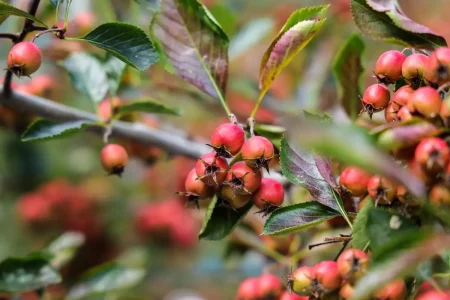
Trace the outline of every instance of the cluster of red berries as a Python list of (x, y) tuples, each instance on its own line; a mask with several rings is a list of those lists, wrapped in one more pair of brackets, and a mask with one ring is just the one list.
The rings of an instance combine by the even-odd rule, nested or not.
[[(180, 194), (188, 197), (188, 202), (193, 202), (198, 206), (198, 200), (211, 197), (216, 192), (225, 205), (233, 209), (238, 209), (244, 206), (252, 199), (254, 203), (264, 214), (268, 214), (281, 205), (284, 199), (284, 191), (281, 183), (271, 178), (263, 178), (262, 169), (269, 170), (269, 163), (275, 155), (274, 145), (266, 138), (261, 136), (253, 136), (246, 140), (244, 130), (235, 122), (221, 124), (214, 130), (209, 146), (215, 150), (202, 156), (198, 160), (195, 168), (191, 170), (185, 181), (185, 192)], [(227, 159), (235, 157), (234, 161), (239, 160), (230, 167)]]
[[(364, 109), (369, 115), (379, 111), (385, 110), (385, 117), (388, 122), (409, 120), (414, 116), (419, 116), (428, 119), (437, 118), (440, 113), (443, 118), (448, 118), (448, 110), (446, 105), (442, 105), (441, 91), (447, 87), (450, 82), (450, 48), (439, 48), (429, 56), (419, 53), (414, 53), (408, 56), (401, 52), (393, 50), (384, 53), (377, 59), (375, 71), (379, 83), (369, 86), (366, 90), (362, 99)], [(387, 86), (390, 84), (395, 84), (400, 80), (404, 80), (406, 84), (397, 89), (391, 98), (390, 92)]]
[(36, 44), (32, 42), (20, 42), (13, 47), (9, 52), (7, 62), (9, 70), (19, 77), (24, 76), (28, 76), (32, 74), (38, 70), (41, 64), (42, 60), (42, 54), (40, 50)]
[(34, 191), (21, 196), (18, 201), (17, 212), (22, 221), (27, 225), (36, 230), (45, 229), (59, 228), (63, 230), (70, 230), (82, 232), (88, 238), (97, 238), (101, 233), (101, 226), (98, 217), (94, 201), (79, 188), (68, 183), (67, 181), (58, 179), (44, 184)]
[(289, 297), (289, 294), (285, 289), (282, 282), (278, 277), (274, 275), (269, 273), (265, 273), (258, 277), (254, 277), (245, 279), (240, 285), (236, 296), (236, 300), (251, 300), (274, 299), (297, 299), (295, 298), (285, 298), (286, 296), (281, 297), (286, 293)]
[(177, 199), (169, 199), (169, 200), (154, 202), (147, 205), (139, 209), (136, 216), (136, 231), (142, 236), (151, 240), (181, 247), (191, 247), (197, 242), (198, 224), (194, 218), (189, 212), (185, 210), (183, 204)]

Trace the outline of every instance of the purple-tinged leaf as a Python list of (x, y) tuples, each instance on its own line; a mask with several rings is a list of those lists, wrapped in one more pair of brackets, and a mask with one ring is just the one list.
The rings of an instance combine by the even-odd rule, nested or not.
[(271, 44), (263, 56), (260, 67), (260, 80), (259, 84), (260, 88), (260, 100), (263, 97), (276, 77), (311, 40), (324, 24), (325, 19), (322, 18), (329, 6), (317, 6), (302, 9), (293, 13)]
[(331, 186), (335, 189), (338, 189), (338, 185), (334, 176), (332, 172), (331, 164), (330, 160), (324, 157), (318, 155), (314, 155), (315, 164), (316, 164), (318, 170), (321, 175), (325, 180)]
[(396, 150), (417, 144), (424, 138), (438, 135), (442, 133), (442, 129), (438, 128), (434, 125), (430, 123), (426, 122), (422, 122), (418, 123), (404, 126), (398, 126), (387, 130), (380, 134), (378, 141), (379, 144), (386, 149), (391, 150)]
[(228, 38), (221, 28), (210, 16), (209, 12), (199, 3), (195, 0), (162, 0), (161, 5), (160, 12), (155, 18), (151, 26), (151, 30), (156, 40), (157, 45), (164, 53), (167, 60), (182, 79), (195, 86), (207, 94), (224, 102), (224, 97), (228, 74), (228, 46), (229, 42)]
[(434, 48), (447, 45), (445, 39), (424, 26), (413, 21), (403, 14), (396, 0), (351, 0), (351, 7), (354, 19), (356, 24), (363, 34), (376, 40), (381, 40), (418, 48)]

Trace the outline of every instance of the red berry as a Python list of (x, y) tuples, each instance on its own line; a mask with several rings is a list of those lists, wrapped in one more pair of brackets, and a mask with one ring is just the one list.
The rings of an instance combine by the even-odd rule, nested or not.
[(433, 186), (431, 190), (430, 189), (429, 202), (432, 204), (439, 206), (445, 206), (449, 207), (450, 205), (450, 191), (449, 187), (443, 184), (438, 184), (434, 186)]
[(416, 162), (418, 163), (427, 171), (434, 174), (439, 172), (443, 170), (449, 161), (450, 150), (447, 144), (443, 139), (434, 137), (430, 137), (422, 140), (416, 148), (414, 156)]
[(418, 203), (415, 201), (414, 200), (412, 196), (404, 186), (398, 186), (397, 191), (397, 198), (401, 203), (406, 204), (409, 206), (418, 206)]
[(343, 299), (348, 300), (346, 299), (351, 299), (351, 298), (353, 295), (354, 291), (354, 287), (348, 283), (347, 283), (343, 285), (340, 290), (340, 295)]
[(428, 58), (426, 55), (420, 54), (412, 54), (406, 58), (403, 64), (402, 69), (402, 76), (409, 82), (413, 83), (414, 79), (415, 80), (419, 81), (414, 83), (420, 85), (420, 81), (423, 76), (428, 62)]
[(279, 300), (307, 300), (310, 298), (306, 296), (300, 296), (294, 293), (292, 293), (288, 291), (284, 291)]
[(424, 281), (418, 288), (416, 293), (416, 297), (419, 297), (420, 295), (430, 291), (434, 291), (435, 289), (433, 285), (428, 281)]
[(278, 299), (281, 295), (283, 292), (284, 288), (282, 283), (278, 277), (272, 274), (262, 274), (258, 279), (258, 299)]
[(399, 121), (398, 113), (401, 107), (400, 105), (395, 102), (391, 102), (387, 107), (385, 110), (385, 118), (388, 123)]
[(413, 116), (409, 108), (405, 105), (406, 106), (401, 107), (397, 113), (397, 117), (399, 120), (400, 121), (404, 122), (409, 120), (413, 118)]
[(377, 299), (382, 300), (386, 299), (393, 300), (404, 300), (406, 297), (406, 286), (403, 280), (402, 279), (398, 279), (386, 285), (380, 290), (375, 293), (376, 300)]
[(393, 94), (392, 101), (402, 106), (407, 105), (413, 94), (415, 90), (409, 86), (407, 85), (401, 87)]
[(276, 180), (271, 178), (263, 178), (260, 186), (258, 190), (254, 194), (253, 199), (254, 203), (258, 208), (262, 210), (262, 212), (269, 213), (278, 207), (280, 207), (283, 202), (284, 198), (284, 190), (282, 184)]
[(250, 167), (245, 163), (245, 162), (241, 161), (234, 164), (231, 169), (226, 178), (225, 184), (229, 185), (233, 189), (235, 194), (239, 194), (243, 195), (252, 194), (260, 187), (262, 179), (262, 174), (260, 170), (256, 171)]
[(365, 195), (367, 191), (367, 185), (369, 181), (372, 176), (365, 171), (356, 167), (347, 167), (341, 174), (339, 178), (339, 182), (342, 188), (351, 193), (355, 197), (361, 197)]
[(236, 124), (232, 123), (226, 123), (217, 127), (214, 131), (211, 137), (211, 145), (215, 150), (219, 156), (231, 157), (237, 154), (241, 149), (244, 143), (245, 139), (245, 135), (244, 131), (241, 127)]
[(322, 261), (315, 265), (314, 269), (316, 277), (317, 282), (323, 292), (328, 293), (337, 289), (341, 286), (342, 278), (339, 273), (337, 263), (333, 261)]
[(396, 195), (397, 187), (387, 179), (383, 177), (377, 176), (373, 176), (368, 183), (368, 192), (370, 197), (376, 201), (376, 203), (385, 204), (390, 204), (394, 200)]
[(40, 50), (37, 45), (31, 42), (20, 42), (13, 47), (10, 51), (8, 57), (8, 68), (15, 74), (20, 77), (23, 76), (28, 76), (32, 74), (38, 70), (41, 64), (42, 59), (42, 55)]
[(365, 112), (366, 111), (370, 116), (375, 112), (385, 109), (388, 105), (390, 100), (390, 93), (388, 89), (385, 85), (379, 84), (373, 84), (367, 88), (363, 96), (362, 100)]
[(257, 300), (258, 298), (258, 279), (256, 278), (247, 278), (240, 284), (238, 290), (236, 298), (236, 300)]
[(205, 198), (213, 195), (214, 191), (214, 188), (210, 186), (205, 184), (203, 181), (199, 180), (196, 173), (196, 169), (194, 167), (189, 173), (186, 178), (185, 183), (185, 192), (178, 192), (179, 195), (188, 197), (188, 204), (193, 203), (199, 209), (199, 204), (198, 199)]
[(364, 276), (367, 270), (369, 261), (367, 254), (365, 252), (358, 249), (348, 249), (342, 253), (339, 257), (337, 261), (338, 271), (342, 278), (351, 283), (355, 282)]
[(377, 59), (375, 71), (378, 77), (382, 77), (381, 79), (383, 82), (390, 83), (394, 82), (400, 79), (402, 74), (402, 65), (406, 57), (402, 52), (394, 50), (386, 51)]
[(219, 193), (221, 198), (227, 201), (228, 205), (232, 207), (230, 208), (237, 209), (241, 208), (244, 206), (251, 200), (251, 195), (249, 194), (243, 195), (239, 194), (235, 194), (233, 188), (230, 186), (225, 186), (222, 186)]
[(410, 101), (408, 104), (410, 111), (414, 112), (416, 111), (422, 115), (427, 118), (433, 118), (439, 114), (441, 108), (442, 100), (440, 95), (438, 91), (430, 87), (422, 87), (414, 92)]
[(105, 171), (111, 174), (120, 175), (123, 171), (128, 161), (128, 155), (124, 147), (120, 145), (116, 144), (108, 144), (102, 149), (101, 154), (101, 162)]
[(199, 179), (206, 183), (207, 185), (214, 186), (220, 185), (225, 179), (227, 175), (227, 171), (229, 167), (227, 161), (221, 157), (217, 157), (215, 152), (211, 152), (200, 157), (196, 164), (196, 173)]
[(441, 105), (440, 114), (441, 117), (447, 125), (447, 127), (450, 123), (450, 97), (446, 97), (443, 101)]
[(425, 71), (425, 78), (430, 82), (439, 85), (439, 86), (446, 83), (450, 81), (450, 48), (443, 47), (436, 50), (430, 55), (428, 65)]
[(448, 290), (440, 291), (432, 290), (427, 292), (420, 294), (422, 295), (416, 295), (416, 300), (450, 300), (450, 291)]
[(267, 138), (260, 136), (253, 136), (245, 142), (242, 148), (242, 156), (245, 161), (249, 166), (258, 170), (262, 167), (266, 168), (268, 171), (268, 163), (274, 156), (274, 149), (273, 145)]
[(315, 283), (314, 283), (316, 276), (314, 267), (308, 267), (304, 266), (306, 267), (301, 267), (294, 272), (294, 273), (290, 275), (289, 282), (288, 284), (291, 290), (298, 295), (305, 296), (309, 296), (313, 292), (315, 288)]

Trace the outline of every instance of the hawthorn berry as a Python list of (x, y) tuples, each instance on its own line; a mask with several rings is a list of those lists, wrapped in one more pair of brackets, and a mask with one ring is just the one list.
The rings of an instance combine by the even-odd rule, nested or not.
[(340, 296), (344, 299), (350, 299), (353, 295), (354, 291), (354, 287), (348, 283), (347, 283), (343, 285), (342, 286), (340, 290)]
[(443, 101), (441, 105), (440, 114), (440, 116), (447, 126), (449, 126), (450, 122), (450, 95), (443, 100)]
[(381, 289), (375, 293), (375, 296), (377, 300), (382, 300), (386, 299), (393, 300), (404, 300), (406, 296), (406, 287), (405, 283), (402, 279), (398, 279), (386, 285)]
[(376, 175), (371, 178), (368, 183), (368, 192), (370, 197), (374, 200), (376, 204), (380, 203), (381, 204), (390, 204), (394, 200), (396, 195), (397, 187), (387, 179), (383, 177)]
[(430, 55), (427, 67), (425, 71), (425, 78), (430, 82), (438, 85), (442, 85), (450, 81), (450, 48), (442, 47), (437, 49)]
[(381, 54), (376, 63), (375, 71), (378, 78), (380, 82), (388, 84), (388, 83), (392, 83), (400, 79), (402, 75), (402, 67), (404, 60), (405, 62), (406, 56), (402, 52), (394, 50), (390, 50), (385, 52)]
[(258, 279), (258, 299), (277, 299), (280, 297), (284, 290), (283, 285), (280, 279), (276, 276), (272, 274), (266, 273), (267, 274), (262, 274)]
[(416, 300), (450, 300), (450, 291), (443, 291), (432, 290), (428, 291), (419, 295), (416, 295)]
[(279, 300), (307, 300), (310, 298), (306, 296), (300, 296), (294, 293), (292, 293), (288, 291), (284, 291)]
[(349, 192), (355, 197), (361, 197), (365, 195), (367, 191), (367, 185), (369, 181), (372, 176), (365, 171), (361, 169), (356, 167), (351, 166), (344, 169), (339, 178), (339, 182), (341, 186), (344, 190)]
[(272, 143), (266, 138), (261, 136), (253, 136), (245, 142), (242, 148), (242, 156), (244, 160), (249, 166), (253, 168), (257, 171), (261, 168), (265, 168), (268, 172), (269, 168), (268, 163), (274, 156), (274, 147)]
[(232, 123), (226, 123), (217, 127), (212, 134), (211, 138), (210, 145), (217, 153), (217, 155), (229, 158), (237, 154), (241, 149), (244, 143), (245, 139), (245, 133), (243, 129), (239, 125)]
[(448, 145), (443, 139), (435, 137), (430, 137), (422, 140), (416, 148), (414, 156), (415, 161), (418, 163), (427, 171), (434, 174), (439, 172), (443, 170), (449, 161), (450, 154), (450, 150)]
[(406, 106), (401, 107), (397, 113), (396, 115), (397, 115), (398, 120), (404, 122), (409, 120), (413, 118), (413, 116), (409, 108), (405, 105)]
[(379, 84), (373, 84), (367, 88), (363, 96), (362, 100), (363, 106), (363, 110), (369, 114), (370, 117), (374, 113), (380, 111), (384, 109), (388, 106), (390, 99), (390, 93), (388, 89), (385, 85)]
[(298, 295), (303, 296), (308, 296), (312, 294), (315, 288), (315, 278), (316, 280), (315, 268), (311, 267), (304, 266), (299, 268), (293, 273), (289, 275), (288, 281), (288, 285), (289, 289)]
[(385, 118), (388, 123), (399, 121), (398, 113), (401, 107), (400, 105), (395, 102), (391, 102), (387, 107), (385, 110)]
[(439, 206), (450, 206), (450, 190), (448, 186), (443, 184), (437, 184), (432, 187), (430, 191), (429, 200), (430, 203)]
[(317, 283), (319, 287), (322, 292), (327, 293), (331, 292), (339, 288), (342, 282), (342, 278), (339, 273), (337, 263), (333, 261), (322, 261), (315, 265), (314, 270), (316, 278)]
[(124, 147), (120, 145), (116, 144), (108, 144), (102, 149), (100, 159), (101, 157), (101, 162), (104, 169), (109, 174), (119, 175), (119, 176), (123, 173), (124, 169), (127, 164), (128, 160), (128, 155)]
[(42, 60), (42, 55), (40, 50), (37, 45), (31, 42), (20, 42), (13, 47), (8, 54), (8, 58), (7, 62), (9, 70), (19, 77), (24, 76), (28, 76), (32, 74), (38, 70), (41, 64)]
[(420, 85), (428, 62), (428, 58), (426, 55), (415, 53), (407, 57), (403, 63), (402, 68), (402, 75), (406, 80), (407, 82), (411, 84), (413, 88), (418, 88)]
[(402, 204), (406, 204), (409, 206), (418, 206), (419, 204), (415, 201), (414, 201), (413, 197), (408, 191), (405, 186), (398, 186), (397, 191), (397, 198)]
[(407, 105), (409, 101), (412, 97), (412, 95), (414, 92), (415, 90), (410, 86), (406, 85), (401, 87), (393, 93), (392, 101), (400, 105), (401, 106)]
[(341, 254), (337, 260), (337, 264), (339, 273), (344, 279), (350, 283), (354, 283), (355, 282), (364, 276), (367, 270), (369, 261), (367, 254), (365, 252), (358, 249), (348, 249)]
[(416, 293), (416, 297), (420, 296), (420, 295), (430, 291), (435, 290), (434, 286), (429, 282), (431, 281), (424, 281), (418, 288)]
[(236, 300), (257, 300), (258, 298), (258, 278), (248, 278), (241, 282), (239, 286), (238, 291), (236, 296)]
[(214, 188), (206, 184), (202, 181), (198, 179), (195, 168), (189, 172), (186, 178), (185, 183), (185, 192), (178, 192), (179, 195), (188, 197), (188, 203), (193, 203), (199, 209), (199, 204), (198, 200), (212, 195), (214, 192)]
[(230, 186), (225, 185), (221, 187), (219, 194), (220, 198), (224, 199), (226, 201), (226, 205), (232, 208), (233, 209), (237, 209), (241, 208), (247, 204), (251, 199), (252, 195), (250, 194), (243, 195), (241, 194), (235, 194), (234, 189)]
[(276, 180), (271, 178), (263, 178), (260, 186), (258, 190), (254, 193), (253, 197), (253, 201), (256, 206), (260, 209), (264, 216), (273, 212), (276, 208), (280, 207), (283, 202), (284, 198), (284, 190), (282, 184)]
[(246, 164), (246, 162), (241, 161), (234, 164), (231, 168), (226, 177), (224, 184), (230, 186), (233, 190), (234, 194), (248, 195), (253, 193), (260, 187), (262, 179), (262, 174), (260, 170), (256, 171)]
[(206, 183), (208, 185), (213, 186), (217, 186), (221, 184), (225, 180), (227, 176), (227, 171), (229, 167), (227, 162), (224, 158), (216, 156), (216, 152), (211, 152), (201, 156), (198, 160), (196, 164), (196, 173), (199, 179)]
[(441, 107), (442, 102), (441, 97), (438, 91), (430, 87), (423, 87), (416, 90), (412, 95), (409, 103), (408, 101), (408, 107), (411, 112), (417, 112), (427, 118), (434, 118), (439, 114)]

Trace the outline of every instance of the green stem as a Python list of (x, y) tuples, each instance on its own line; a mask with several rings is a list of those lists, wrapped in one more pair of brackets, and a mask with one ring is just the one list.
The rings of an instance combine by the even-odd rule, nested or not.
[(219, 98), (224, 109), (227, 114), (227, 116), (230, 116), (232, 113), (227, 104), (223, 95), (219, 90), (218, 92)]
[(262, 100), (264, 97), (265, 93), (260, 93), (259, 97), (256, 103), (250, 116), (251, 119), (254, 119), (260, 104), (261, 104)]

